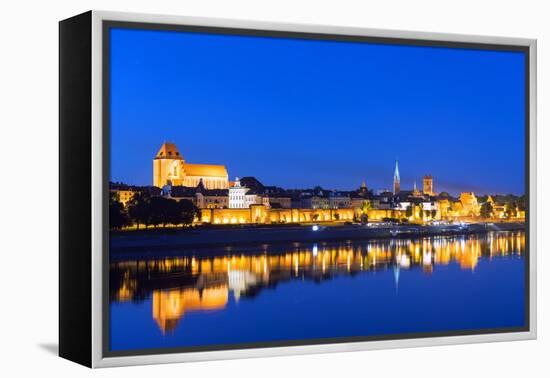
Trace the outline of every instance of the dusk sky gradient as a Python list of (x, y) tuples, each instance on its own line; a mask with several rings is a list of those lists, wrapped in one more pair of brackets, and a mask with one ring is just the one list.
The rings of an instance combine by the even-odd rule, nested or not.
[(292, 188), (305, 188), (320, 185), (326, 189), (357, 189), (363, 180), (372, 189), (391, 188), (395, 158), (399, 159), (402, 189), (411, 189), (415, 178), (420, 188), (423, 174), (433, 174), (435, 191), (524, 194), (525, 134), (525, 58), (523, 53), (346, 42), (338, 42), (178, 32), (111, 29), (111, 180), (138, 185), (152, 185), (152, 159), (164, 141), (174, 141), (187, 163), (226, 164), (231, 181), (237, 176), (255, 176), (264, 184)]

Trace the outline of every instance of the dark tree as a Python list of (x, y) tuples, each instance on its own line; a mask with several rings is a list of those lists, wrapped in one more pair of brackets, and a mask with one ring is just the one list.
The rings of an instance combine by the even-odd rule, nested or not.
[(422, 205), (418, 205), (418, 213), (419, 217), (423, 220), (424, 214), (423, 206)]
[(118, 193), (114, 192), (110, 192), (109, 201), (109, 224), (110, 228), (115, 229), (120, 229), (130, 224), (130, 220), (128, 215), (123, 205), (120, 201)]
[(517, 199), (517, 204), (519, 212), (520, 211), (525, 211), (526, 209), (526, 199), (524, 194)]
[(173, 211), (171, 204), (171, 202), (176, 202), (173, 200), (155, 196), (150, 198), (149, 204), (150, 204), (151, 217), (150, 221), (152, 225), (156, 227), (160, 225), (166, 226), (170, 222)]
[(134, 195), (132, 199), (128, 203), (128, 213), (132, 222), (136, 224), (136, 225), (139, 230), (140, 224), (144, 224), (147, 228), (151, 223), (152, 213), (150, 203), (150, 196), (144, 193), (140, 193)]
[(180, 220), (179, 224), (188, 225), (192, 224), (195, 217), (200, 217), (200, 210), (189, 200), (181, 200), (178, 204), (180, 215)]
[(516, 217), (517, 215), (517, 213), (518, 207), (516, 202), (509, 202), (506, 207), (506, 216), (509, 218)]
[(489, 202), (484, 202), (480, 209), (480, 216), (483, 218), (489, 218), (492, 216), (493, 212), (493, 207), (491, 203)]

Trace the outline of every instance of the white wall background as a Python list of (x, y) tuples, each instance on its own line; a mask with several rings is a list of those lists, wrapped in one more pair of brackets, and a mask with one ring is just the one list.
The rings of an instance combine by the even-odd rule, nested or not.
[[(50, 375), (74, 377), (94, 375), (104, 377), (127, 375), (135, 376), (270, 377), (292, 376), (327, 377), (363, 376), (490, 377), (549, 376), (550, 336), (548, 321), (548, 270), (546, 266), (546, 235), (539, 246), (539, 341), (440, 347), (187, 364), (108, 369), (93, 372), (56, 357), (54, 353), (57, 341), (57, 191), (58, 21), (90, 9), (114, 10), (336, 25), (538, 38), (539, 42), (539, 84), (538, 99), (539, 113), (540, 177), (539, 194), (548, 178), (549, 136), (546, 127), (548, 110), (549, 60), (546, 44), (550, 39), (549, 9), (546, 1), (464, 0), (454, 2), (438, 0), (343, 0), (333, 1), (311, 0), (200, 0), (40, 1), (5, 1), (2, 5), (0, 43), (1, 50), (0, 67), (0, 224), (0, 375), (5, 377)], [(539, 201), (539, 208), (549, 214), (548, 201)], [(539, 223), (539, 235), (545, 227)]]

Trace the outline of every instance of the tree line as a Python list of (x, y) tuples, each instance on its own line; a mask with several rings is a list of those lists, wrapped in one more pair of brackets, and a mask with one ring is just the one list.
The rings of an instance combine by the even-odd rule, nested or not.
[[(525, 204), (520, 202), (520, 203), (513, 201), (505, 203), (506, 204), (505, 213), (506, 218), (514, 218), (518, 216), (519, 211), (524, 211), (525, 207)], [(485, 202), (481, 205), (480, 212), (480, 216), (483, 218), (490, 218), (494, 215), (493, 212), (494, 210), (492, 204), (489, 202)]]
[(182, 200), (178, 201), (157, 196), (152, 196), (145, 193), (135, 193), (131, 200), (127, 202), (126, 207), (121, 203), (118, 193), (110, 192), (109, 204), (110, 228), (115, 229), (120, 229), (124, 227), (135, 225), (139, 229), (141, 224), (146, 227), (155, 226), (153, 227), (172, 225), (177, 226), (181, 225), (186, 226), (192, 224), (195, 217), (200, 216), (200, 210), (189, 200)]

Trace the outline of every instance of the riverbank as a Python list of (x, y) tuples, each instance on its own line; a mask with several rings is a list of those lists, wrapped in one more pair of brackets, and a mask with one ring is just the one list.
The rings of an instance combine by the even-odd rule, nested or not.
[(299, 225), (280, 227), (265, 227), (257, 228), (244, 226), (240, 228), (210, 228), (206, 229), (196, 228), (166, 231), (158, 230), (154, 232), (112, 233), (110, 240), (110, 248), (111, 258), (117, 255), (140, 254), (148, 254), (154, 251), (161, 251), (166, 254), (179, 253), (194, 253), (203, 250), (211, 250), (215, 249), (221, 252), (236, 247), (244, 249), (248, 247), (255, 247), (280, 243), (312, 243), (397, 238), (416, 238), (443, 235), (461, 235), (483, 233), (494, 231), (514, 231), (525, 230), (525, 223), (478, 223), (462, 225), (446, 225), (428, 226), (408, 225), (377, 227), (372, 227), (357, 225), (320, 226), (316, 231), (312, 226)]

